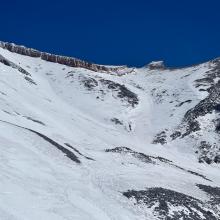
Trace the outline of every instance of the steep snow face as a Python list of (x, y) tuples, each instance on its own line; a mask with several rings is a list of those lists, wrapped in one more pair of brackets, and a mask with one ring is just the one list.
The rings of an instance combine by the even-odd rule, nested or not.
[(68, 66), (45, 61), (38, 57), (31, 57), (13, 53), (5, 48), (0, 48), (0, 205), (0, 220), (37, 220), (41, 219), (54, 220), (74, 219), (85, 220), (120, 220), (187, 219), (191, 220), (198, 219), (216, 220), (220, 218), (219, 131), (220, 93), (220, 61), (216, 60), (190, 68), (178, 69), (157, 68), (125, 69), (121, 72), (102, 72)]

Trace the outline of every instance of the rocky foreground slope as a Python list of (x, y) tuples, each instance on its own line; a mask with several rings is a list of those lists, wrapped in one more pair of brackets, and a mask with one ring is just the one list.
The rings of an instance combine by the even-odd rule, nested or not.
[(220, 220), (220, 79), (220, 59), (186, 68), (176, 69), (166, 68), (162, 62), (153, 62), (144, 68), (111, 67), (88, 63), (77, 59), (54, 55), (12, 44), (0, 42), (0, 198), (0, 219), (5, 220), (62, 220), (66, 219), (93, 220), (158, 220), (162, 219), (171, 220), (183, 219), (190, 220)]

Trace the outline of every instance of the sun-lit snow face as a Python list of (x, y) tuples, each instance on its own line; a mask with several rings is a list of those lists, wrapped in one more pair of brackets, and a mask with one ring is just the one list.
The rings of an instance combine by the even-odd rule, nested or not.
[(39, 219), (54, 220), (74, 219), (85, 220), (121, 219), (125, 220), (144, 219), (164, 219), (167, 215), (171, 219), (219, 219), (220, 178), (219, 173), (219, 111), (219, 85), (220, 69), (218, 60), (192, 67), (180, 69), (170, 69), (159, 63), (154, 63), (154, 68), (149, 66), (142, 68), (121, 68), (116, 71), (93, 71), (89, 69), (72, 67), (53, 62), (48, 62), (38, 57), (29, 57), (0, 48), (0, 195), (0, 219), (21, 220)]

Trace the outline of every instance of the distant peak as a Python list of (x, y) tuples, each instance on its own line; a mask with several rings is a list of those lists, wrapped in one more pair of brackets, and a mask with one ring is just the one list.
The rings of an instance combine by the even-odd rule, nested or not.
[(152, 70), (157, 69), (165, 69), (165, 66), (164, 61), (154, 61), (150, 62), (147, 66), (148, 68)]

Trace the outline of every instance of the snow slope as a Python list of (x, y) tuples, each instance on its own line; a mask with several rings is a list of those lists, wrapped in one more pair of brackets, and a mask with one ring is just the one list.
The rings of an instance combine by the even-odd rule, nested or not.
[(0, 48), (0, 214), (0, 220), (73, 220), (137, 220), (170, 219), (220, 219), (219, 131), (220, 93), (220, 63), (218, 59), (196, 66), (180, 69), (161, 68), (154, 63), (154, 69), (149, 66), (138, 69), (125, 68), (120, 74), (116, 71), (100, 72), (68, 66), (11, 52), (4, 48)]

